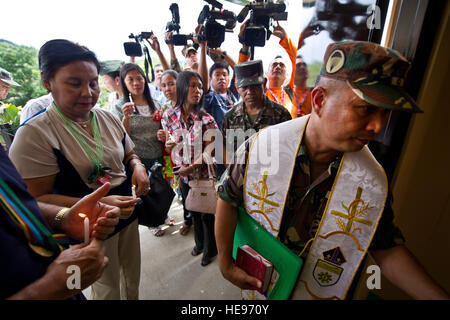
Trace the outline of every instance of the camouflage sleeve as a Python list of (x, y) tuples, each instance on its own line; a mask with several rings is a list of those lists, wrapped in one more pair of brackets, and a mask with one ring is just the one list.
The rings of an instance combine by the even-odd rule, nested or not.
[(292, 117), (289, 111), (285, 109), (284, 111), (286, 111), (283, 114), (283, 121), (293, 120), (292, 119)]
[(284, 107), (279, 107), (279, 123), (287, 121), (292, 119), (292, 117), (289, 111)]
[(392, 207), (393, 198), (391, 192), (389, 192), (383, 213), (371, 244), (369, 248), (371, 250), (384, 249), (388, 249), (405, 243), (405, 239), (400, 230), (394, 223), (394, 213)]
[(174, 70), (179, 73), (182, 72), (180, 65), (177, 59), (173, 60), (171, 60), (171, 69)]

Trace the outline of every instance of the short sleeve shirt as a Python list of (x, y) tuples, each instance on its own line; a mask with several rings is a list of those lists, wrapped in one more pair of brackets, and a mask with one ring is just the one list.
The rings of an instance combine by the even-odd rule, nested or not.
[[(175, 150), (176, 154), (174, 157), (174, 150), (172, 150), (172, 160), (175, 164), (177, 166), (192, 164), (199, 158), (205, 147), (205, 144), (203, 138), (204, 134), (207, 130), (214, 129), (218, 130), (218, 127), (213, 117), (209, 114), (201, 111), (193, 110), (185, 122), (180, 106), (176, 106), (166, 110), (163, 114), (161, 122), (163, 129), (168, 131), (173, 140), (177, 142), (178, 152)], [(201, 177), (208, 177), (207, 167), (203, 166), (201, 173)], [(186, 182), (193, 177), (180, 177)], [(198, 147), (200, 142), (201, 148)]]
[[(89, 184), (87, 180), (93, 169), (93, 164), (83, 149), (63, 122), (55, 110), (54, 106), (50, 106), (47, 111), (33, 118), (18, 130), (9, 153), (12, 161), (21, 175), (25, 179), (44, 177), (57, 174), (60, 170), (54, 150), (59, 150), (74, 167), (86, 185), (94, 190), (99, 186), (95, 183)], [(134, 144), (126, 133), (124, 128), (119, 119), (109, 112), (98, 108), (93, 108), (92, 111), (96, 113), (96, 117), (104, 148), (104, 167), (111, 168), (110, 174), (112, 187), (116, 187), (126, 180), (126, 174), (123, 162), (125, 155), (133, 151)], [(80, 125), (74, 122), (77, 128), (92, 149), (95, 150), (95, 142), (93, 137)], [(125, 150), (122, 144), (125, 138)]]

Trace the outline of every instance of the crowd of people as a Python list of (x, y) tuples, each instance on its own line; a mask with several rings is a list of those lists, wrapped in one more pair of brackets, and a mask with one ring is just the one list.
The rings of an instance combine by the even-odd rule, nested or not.
[[(184, 212), (180, 235), (187, 235), (193, 226), (194, 240), (191, 256), (202, 255), (201, 266), (208, 266), (217, 255), (223, 277), (242, 289), (244, 298), (266, 298), (257, 292), (262, 283), (234, 264), (233, 239), (238, 219), (238, 207), (242, 208), (286, 247), (305, 261), (303, 270), (289, 297), (301, 299), (332, 297), (344, 299), (363, 256), (369, 251), (391, 281), (415, 298), (449, 298), (448, 294), (432, 280), (406, 247), (401, 231), (394, 225), (388, 185), (376, 190), (360, 182), (348, 181), (342, 186), (335, 182), (344, 175), (346, 161), (356, 161), (367, 168), (367, 175), (384, 183), (382, 171), (366, 146), (384, 126), (390, 110), (420, 112), (419, 108), (394, 79), (405, 78), (408, 63), (399, 53), (372, 43), (350, 41), (330, 45), (325, 53), (323, 65), (315, 88), (307, 88), (308, 68), (300, 53), (305, 39), (313, 34), (312, 30), (304, 29), (296, 46), (278, 23), (273, 33), (289, 56), (291, 73), (288, 80), (288, 65), (276, 50), (266, 73), (261, 60), (250, 60), (249, 48), (244, 45), (238, 54), (238, 63), (221, 48), (209, 49), (206, 42), (184, 49), (185, 67), (183, 71), (170, 43), (170, 62), (163, 56), (157, 36), (146, 40), (162, 62), (155, 66), (155, 83), (150, 83), (140, 65), (114, 60), (99, 62), (94, 52), (69, 40), (57, 39), (46, 42), (39, 50), (39, 65), (43, 85), (49, 94), (30, 100), (23, 108), (20, 126), (8, 151), (0, 150), (1, 213), (0, 237), (3, 241), (0, 250), (2, 281), (1, 297), (13, 299), (50, 299), (83, 298), (81, 290), (92, 285), (92, 299), (139, 299), (141, 256), (136, 208), (150, 188), (148, 169), (156, 163), (165, 164), (164, 155), (172, 155), (169, 163), (175, 177), (170, 183), (181, 192)], [(337, 215), (326, 210), (336, 194), (342, 194), (351, 201), (357, 193), (357, 202), (349, 205), (348, 212), (357, 207), (363, 193), (375, 209), (365, 216), (369, 222), (352, 229), (354, 221), (341, 229), (328, 231), (343, 238), (321, 240), (325, 219), (334, 219)], [(217, 186), (218, 201), (215, 213), (198, 212), (186, 209), (186, 201), (192, 188), (190, 182), (211, 178), (207, 158), (211, 157)], [(268, 174), (267, 164), (256, 156), (256, 148), (268, 144), (268, 137), (275, 129), (280, 131), (279, 153), (269, 153), (269, 160), (279, 162), (278, 172)], [(343, 273), (339, 289), (312, 278), (316, 265)], [(80, 265), (83, 282), (77, 290), (69, 290), (66, 285), (66, 265)], [(0, 69), (0, 100), (4, 100), (11, 86), (18, 86), (8, 71)], [(109, 91), (108, 110), (96, 106), (100, 91), (99, 75)], [(82, 211), (89, 216), (90, 243), (83, 243), (83, 220), (76, 215)], [(344, 255), (348, 262), (344, 272), (332, 259)], [(234, 138), (237, 131), (248, 133), (249, 139), (242, 144)], [(335, 250), (333, 257), (318, 260), (324, 248)], [(149, 228), (156, 237), (165, 235), (160, 225)], [(207, 55), (220, 58), (207, 68)], [(216, 133), (211, 141), (203, 138), (208, 131)], [(169, 212), (165, 224), (174, 224)], [(358, 251), (348, 241), (356, 240)]]

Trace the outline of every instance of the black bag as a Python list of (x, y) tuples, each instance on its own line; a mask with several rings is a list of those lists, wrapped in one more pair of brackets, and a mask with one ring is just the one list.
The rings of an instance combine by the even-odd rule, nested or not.
[(140, 197), (143, 203), (136, 205), (135, 211), (137, 209), (138, 220), (139, 224), (149, 227), (156, 227), (164, 223), (170, 209), (175, 193), (167, 181), (163, 178), (162, 171), (162, 164), (155, 162), (148, 172), (150, 181), (150, 190), (147, 194)]

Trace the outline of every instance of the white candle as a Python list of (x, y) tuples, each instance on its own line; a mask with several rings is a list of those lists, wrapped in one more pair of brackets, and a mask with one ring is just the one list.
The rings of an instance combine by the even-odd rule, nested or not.
[(135, 189), (136, 189), (135, 185), (132, 185), (132, 194), (133, 198), (136, 198), (136, 193)]
[(79, 216), (83, 218), (84, 218), (84, 242), (85, 244), (89, 244), (89, 219), (86, 214), (80, 213), (79, 212)]
[(134, 103), (134, 101), (133, 101), (131, 93), (129, 93), (129, 99), (131, 103)]
[(87, 216), (84, 220), (84, 240), (85, 244), (88, 244), (89, 242), (89, 219)]

